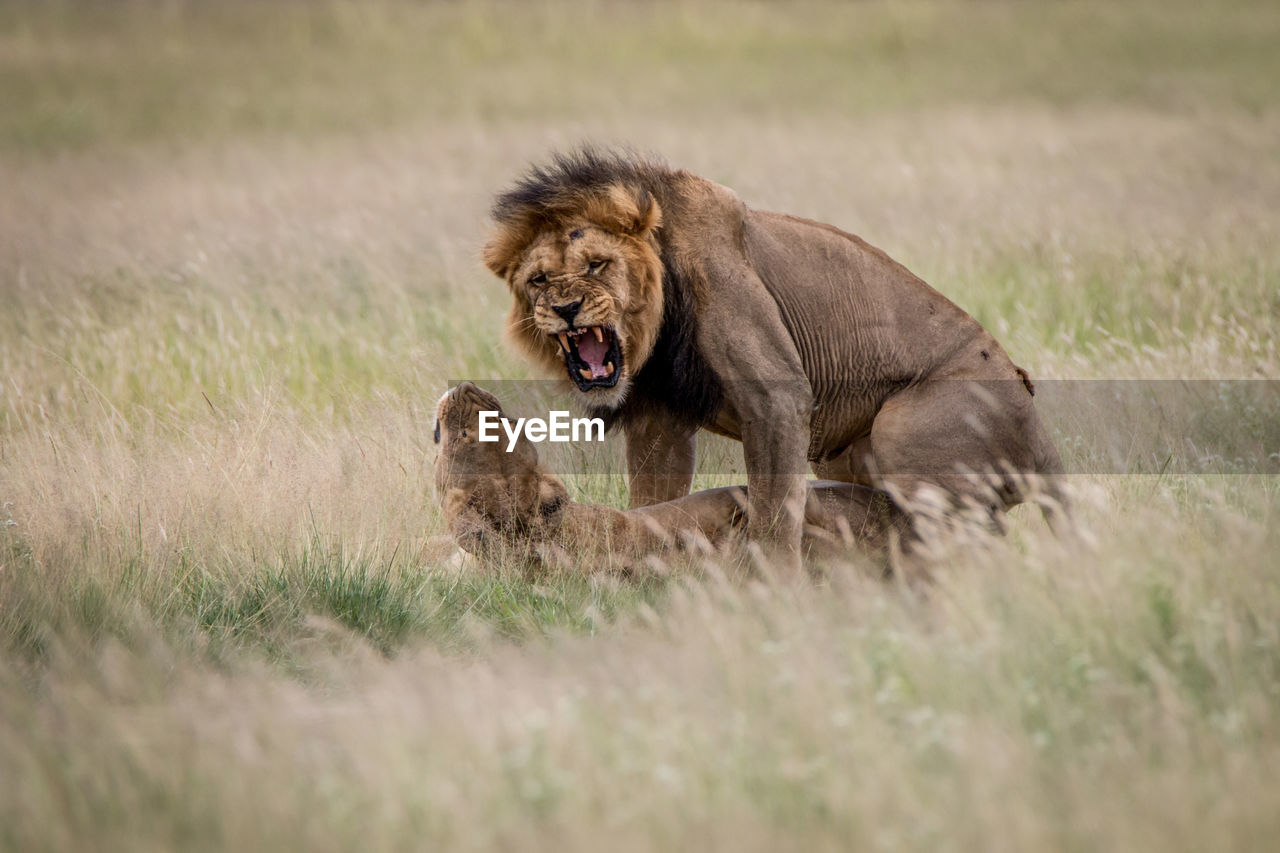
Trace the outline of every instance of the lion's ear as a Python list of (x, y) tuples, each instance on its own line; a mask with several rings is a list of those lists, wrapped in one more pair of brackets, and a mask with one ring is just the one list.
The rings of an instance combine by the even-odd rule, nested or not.
[(515, 254), (496, 236), (485, 245), (483, 252), (483, 260), (486, 266), (499, 278), (506, 279), (515, 261)]
[(518, 261), (529, 241), (528, 228), (499, 225), (499, 227), (484, 247), (482, 257), (487, 267), (500, 278), (507, 279)]
[(597, 198), (595, 204), (588, 204), (587, 216), (610, 230), (642, 238), (661, 225), (662, 212), (656, 200), (647, 190), (613, 184), (603, 197)]
[(641, 190), (636, 199), (636, 210), (630, 231), (633, 235), (643, 238), (661, 225), (662, 217), (662, 211), (656, 199), (646, 190)]
[(662, 219), (662, 211), (656, 199), (646, 191), (644, 199), (645, 204), (640, 209), (640, 214), (638, 218), (636, 232), (637, 236), (644, 237), (661, 225)]

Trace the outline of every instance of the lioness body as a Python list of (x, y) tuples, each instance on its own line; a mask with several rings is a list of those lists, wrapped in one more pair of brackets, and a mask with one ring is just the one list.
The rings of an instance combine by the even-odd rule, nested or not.
[[(497, 398), (470, 383), (463, 383), (443, 396), (437, 406), (437, 441), (441, 447), (435, 464), (435, 484), (450, 534), (463, 549), (478, 555), (516, 556), (522, 561), (541, 565), (547, 553), (563, 557), (567, 563), (597, 571), (635, 571), (645, 567), (647, 558), (665, 555), (694, 541), (716, 550), (735, 540), (744, 523), (745, 488), (733, 487), (705, 490), (670, 501), (624, 511), (608, 506), (570, 501), (563, 483), (540, 464), (535, 446), (521, 435), (510, 453), (499, 443), (477, 441), (479, 411), (502, 411)], [(902, 519), (884, 494), (847, 483), (810, 483), (805, 512), (807, 550), (856, 544), (879, 548)]]
[(1059, 473), (1059, 458), (1033, 407), (1031, 382), (976, 320), (878, 249), (837, 228), (788, 215), (750, 210), (729, 188), (658, 164), (585, 151), (533, 172), (494, 205), (499, 229), (485, 252), (489, 266), (508, 281), (516, 300), (509, 320), (513, 335), (536, 359), (569, 372), (587, 406), (621, 423), (626, 431), (633, 507), (685, 495), (693, 474), (695, 433), (702, 427), (742, 441), (750, 486), (752, 536), (799, 548), (807, 462), (826, 478), (891, 489), (908, 504), (926, 485), (999, 511), (1021, 499), (1021, 475)]

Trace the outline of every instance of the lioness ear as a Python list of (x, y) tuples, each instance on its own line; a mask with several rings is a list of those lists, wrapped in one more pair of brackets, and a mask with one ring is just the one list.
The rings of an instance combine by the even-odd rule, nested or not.
[(569, 499), (567, 489), (559, 479), (549, 475), (544, 475), (541, 479), (538, 486), (538, 514), (541, 521), (550, 522), (563, 510)]
[(441, 505), (447, 523), (450, 523), (462, 513), (468, 502), (468, 494), (462, 488), (451, 488), (444, 494)]

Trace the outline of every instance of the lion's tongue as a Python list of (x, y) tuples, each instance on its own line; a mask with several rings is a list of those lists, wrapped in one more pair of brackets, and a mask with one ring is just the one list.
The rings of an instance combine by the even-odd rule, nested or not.
[(597, 341), (593, 335), (583, 335), (578, 341), (578, 354), (589, 366), (593, 379), (607, 377), (604, 362), (609, 349), (608, 344), (602, 341)]

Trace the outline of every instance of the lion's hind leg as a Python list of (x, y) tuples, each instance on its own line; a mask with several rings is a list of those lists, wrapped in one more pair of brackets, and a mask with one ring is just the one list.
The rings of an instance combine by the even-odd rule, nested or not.
[(1038, 472), (1041, 426), (1025, 387), (1016, 381), (959, 379), (926, 382), (903, 391), (885, 403), (872, 426), (866, 463), (878, 485), (887, 490), (914, 518), (933, 517), (958, 509), (975, 511), (997, 529), (1003, 529), (1003, 511), (1025, 499), (1026, 476)]

